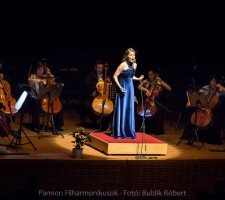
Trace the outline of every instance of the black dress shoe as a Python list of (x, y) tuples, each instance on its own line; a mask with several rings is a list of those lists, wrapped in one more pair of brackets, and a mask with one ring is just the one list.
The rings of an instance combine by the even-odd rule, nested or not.
[(64, 129), (62, 128), (55, 127), (55, 130), (60, 131), (64, 131)]
[(187, 145), (192, 145), (193, 143), (193, 141), (189, 140), (187, 143)]
[(15, 138), (17, 138), (18, 134), (16, 131), (10, 131), (10, 135), (11, 135)]
[(41, 131), (37, 128), (33, 128), (32, 131), (35, 132), (39, 132)]
[(18, 132), (14, 131), (10, 131), (10, 136), (11, 134), (14, 138), (19, 139), (19, 137), (20, 137)]

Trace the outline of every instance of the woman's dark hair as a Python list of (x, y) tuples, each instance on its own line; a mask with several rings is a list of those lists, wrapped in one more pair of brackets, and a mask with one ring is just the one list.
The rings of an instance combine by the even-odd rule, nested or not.
[(159, 70), (153, 67), (152, 67), (148, 69), (147, 72), (148, 74), (150, 71), (153, 72), (154, 74), (158, 74), (159, 72)]
[(214, 74), (210, 74), (209, 77), (209, 81), (214, 80), (217, 82), (218, 82), (219, 78), (217, 74), (218, 73), (212, 73)]
[(43, 58), (39, 60), (38, 60), (35, 65), (35, 67), (36, 69), (44, 67), (48, 66), (47, 65), (47, 59)]

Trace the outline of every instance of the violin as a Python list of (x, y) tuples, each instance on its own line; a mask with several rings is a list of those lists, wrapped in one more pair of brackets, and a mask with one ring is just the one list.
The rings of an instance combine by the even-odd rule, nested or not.
[(109, 85), (112, 85), (112, 83), (108, 83), (106, 80), (108, 67), (105, 64), (105, 68), (104, 81), (102, 80), (99, 81), (96, 86), (98, 92), (98, 96), (94, 99), (91, 106), (92, 108), (93, 113), (98, 116), (109, 116), (113, 111), (113, 103), (109, 98)]

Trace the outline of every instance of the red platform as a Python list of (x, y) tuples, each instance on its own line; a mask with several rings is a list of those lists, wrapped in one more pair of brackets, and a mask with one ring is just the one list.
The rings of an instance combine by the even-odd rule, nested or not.
[(144, 152), (149, 155), (152, 154), (156, 155), (157, 154), (161, 154), (166, 155), (167, 153), (167, 143), (164, 142), (147, 134), (139, 132), (136, 133), (137, 137), (138, 138), (132, 139), (122, 139), (118, 138), (116, 139), (110, 136), (109, 134), (100, 132), (94, 132), (90, 134), (92, 141), (90, 144), (93, 147), (107, 154), (140, 154), (142, 148), (142, 152)]

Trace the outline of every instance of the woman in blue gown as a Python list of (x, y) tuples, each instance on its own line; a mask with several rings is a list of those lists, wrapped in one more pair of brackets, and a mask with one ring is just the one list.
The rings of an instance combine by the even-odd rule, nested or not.
[(134, 91), (133, 80), (141, 81), (144, 77), (142, 74), (138, 79), (135, 75), (134, 75), (137, 68), (137, 65), (135, 57), (136, 51), (132, 48), (128, 48), (125, 52), (122, 62), (118, 67), (113, 77), (118, 88), (116, 95), (115, 102), (113, 117), (112, 128), (112, 137), (117, 138), (136, 138), (135, 125), (135, 120), (134, 99)]

